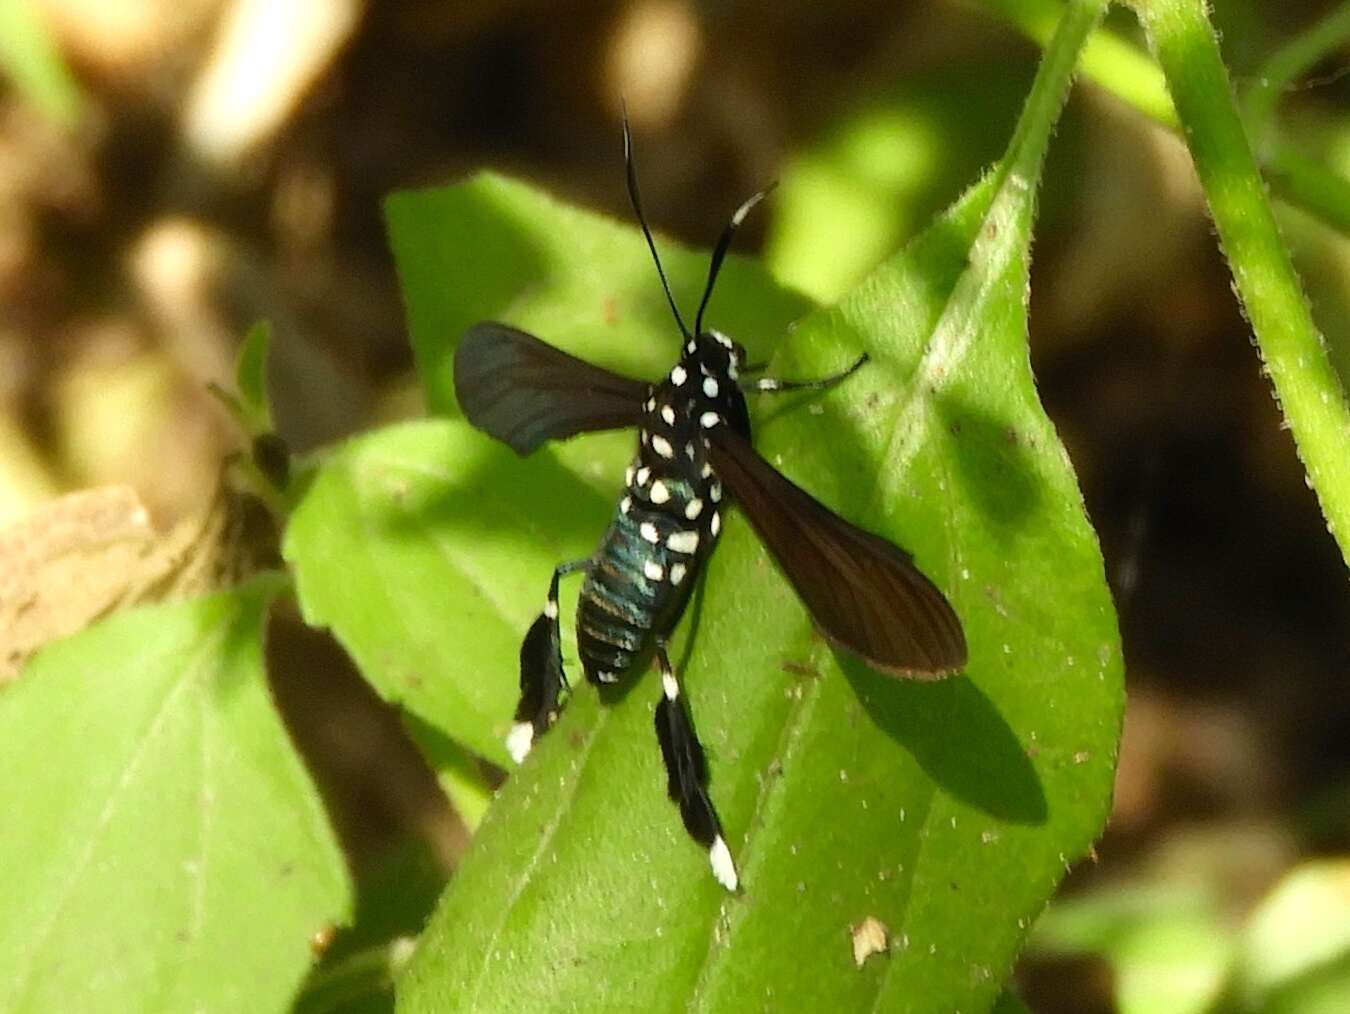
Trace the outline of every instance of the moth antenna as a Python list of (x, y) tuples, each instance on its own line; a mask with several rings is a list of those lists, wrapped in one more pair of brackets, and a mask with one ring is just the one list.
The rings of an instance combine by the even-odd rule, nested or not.
[(622, 114), (625, 162), (628, 192), (642, 231), (654, 260), (664, 291), (671, 309), (684, 338), (688, 339), (692, 337), (684, 323), (674, 299), (651, 232), (647, 223), (641, 204), (632, 151), (631, 132), (625, 104)]
[(778, 183), (774, 182), (749, 198), (736, 210), (719, 238), (712, 255), (708, 278), (695, 320), (695, 334), (702, 334), (702, 318), (712, 293), (722, 263), (737, 230), (749, 212), (775, 188)]

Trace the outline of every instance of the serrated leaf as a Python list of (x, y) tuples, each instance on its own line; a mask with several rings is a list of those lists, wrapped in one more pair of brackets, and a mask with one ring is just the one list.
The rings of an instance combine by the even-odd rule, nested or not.
[[(734, 514), (673, 652), (710, 757), (712, 788), (743, 875), (743, 892), (731, 898), (715, 883), (667, 799), (650, 713), (660, 690), (649, 675), (607, 708), (585, 687), (492, 806), (398, 988), (402, 1010), (742, 1010), (783, 1003), (797, 1009), (984, 1009), (994, 1004), (1021, 937), (1071, 860), (1084, 853), (1106, 817), (1122, 701), (1119, 640), (1100, 557), (1066, 457), (1037, 399), (1025, 352), (1028, 249), (1040, 161), (1076, 52), (1102, 6), (1082, 3), (1071, 12), (1064, 41), (1052, 46), (1005, 164), (835, 309), (806, 318), (774, 363), (777, 376), (820, 376), (868, 349), (875, 362), (826, 396), (779, 403), (760, 412), (760, 451), (842, 514), (899, 541), (951, 596), (966, 625), (972, 661), (964, 677), (925, 686), (889, 680), (827, 649), (746, 525)], [(889, 955), (855, 968), (849, 929), (871, 916), (891, 929)], [(539, 204), (533, 229), (550, 238), (564, 225)], [(413, 319), (436, 315), (409, 290)]]
[(0, 820), (0, 865), (6, 879), (0, 910), (0, 1007), (8, 1011), (284, 1011), (312, 960), (308, 938), (325, 923), (350, 918), (350, 892), (345, 865), (315, 790), (267, 693), (260, 640), (268, 604), (283, 582), (268, 573), (238, 588), (188, 602), (135, 609), (43, 650), (0, 695)]

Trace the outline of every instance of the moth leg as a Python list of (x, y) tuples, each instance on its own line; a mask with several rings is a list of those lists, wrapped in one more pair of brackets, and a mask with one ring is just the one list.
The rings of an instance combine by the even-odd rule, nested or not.
[(703, 748), (696, 735), (688, 708), (662, 642), (657, 644), (656, 657), (661, 673), (663, 694), (655, 712), (655, 725), (668, 777), (668, 795), (679, 807), (684, 826), (692, 838), (707, 849), (714, 876), (728, 891), (736, 891), (738, 883), (737, 870), (724, 838), (719, 817), (707, 791), (708, 776)]
[(764, 377), (758, 379), (748, 386), (755, 392), (762, 393), (807, 390), (823, 390), (833, 386), (850, 376), (869, 360), (869, 354), (863, 353), (854, 363), (844, 370), (826, 377), (810, 380), (785, 380), (776, 378)]
[(515, 723), (506, 739), (507, 750), (517, 763), (522, 762), (532, 747), (534, 740), (548, 730), (558, 717), (569, 687), (562, 664), (558, 601), (558, 586), (560, 577), (590, 567), (588, 559), (563, 563), (554, 570), (543, 612), (536, 619), (525, 636), (520, 649), (520, 678), (521, 696), (515, 712)]

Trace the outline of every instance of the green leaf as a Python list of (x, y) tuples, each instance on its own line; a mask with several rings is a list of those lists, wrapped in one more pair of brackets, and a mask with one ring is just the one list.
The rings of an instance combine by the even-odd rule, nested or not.
[(269, 398), (267, 392), (267, 369), (271, 337), (271, 326), (265, 321), (260, 321), (249, 330), (239, 350), (236, 365), (236, 383), (238, 388), (242, 411), (241, 423), (250, 435), (255, 436), (273, 431), (274, 427)]
[[(575, 475), (547, 459), (524, 461), (459, 420), (402, 424), (350, 442), (323, 463), (291, 516), (282, 552), (295, 568), (298, 596), (306, 623), (330, 627), (377, 691), (447, 736), (500, 765), (509, 761), (502, 742), (515, 707), (518, 642), (542, 604), (550, 571), (562, 555), (583, 553), (584, 541), (603, 525), (607, 507), (599, 494), (578, 483)], [(570, 505), (561, 520), (544, 508), (550, 504)]]
[[(874, 363), (826, 396), (764, 406), (758, 444), (767, 457), (844, 514), (912, 549), (920, 565), (949, 592), (966, 625), (973, 655), (966, 675), (933, 685), (892, 681), (825, 647), (761, 547), (735, 512), (673, 652), (710, 757), (712, 789), (743, 873), (743, 891), (729, 897), (715, 882), (668, 801), (650, 716), (659, 690), (648, 676), (607, 708), (585, 687), (494, 803), (399, 985), (404, 1010), (668, 1009), (741, 1010), (779, 1003), (799, 1009), (982, 1009), (994, 1003), (1021, 938), (1070, 861), (1084, 853), (1106, 817), (1122, 703), (1119, 638), (1100, 559), (1066, 456), (1037, 401), (1026, 352), (1027, 253), (1040, 163), (1079, 48), (1103, 5), (1075, 4), (1047, 57), (1003, 166), (833, 310), (806, 318), (774, 362), (778, 376), (819, 376), (867, 348)], [(854, 967), (849, 928), (870, 915), (891, 928), (890, 953)], [(487, 501), (458, 523), (485, 534), (512, 522)], [(455, 463), (464, 484), (490, 499), (495, 476)], [(545, 509), (546, 524), (572, 527), (570, 509)], [(532, 229), (552, 237), (562, 223), (542, 212)], [(551, 482), (547, 455), (526, 462)], [(412, 318), (431, 314), (409, 293)], [(514, 683), (514, 665), (494, 677)]]
[[(451, 362), (454, 345), (467, 327), (483, 319), (504, 319), (566, 349), (583, 351), (599, 364), (638, 376), (655, 376), (668, 367), (678, 348), (677, 334), (643, 239), (636, 230), (611, 219), (565, 205), (520, 183), (483, 173), (464, 185), (394, 194), (385, 202), (390, 238), (405, 296), (416, 364), (425, 388), (429, 412), (456, 414)], [(733, 255), (724, 266), (712, 308), (722, 330), (736, 334), (754, 357), (764, 357), (785, 326), (809, 307), (805, 300), (771, 283), (759, 267)], [(681, 311), (692, 318), (707, 271), (706, 258), (661, 240), (661, 256)], [(622, 194), (623, 175), (616, 145), (615, 194)]]
[(1202, 0), (1153, 0), (1135, 5), (1165, 75), (1240, 298), (1293, 435), (1309, 481), (1345, 560), (1350, 563), (1350, 457), (1345, 452), (1350, 428), (1350, 401), (1333, 367), (1277, 227), (1235, 105), (1214, 32), (1207, 20)]
[(312, 960), (309, 939), (325, 923), (349, 919), (350, 891), (345, 866), (317, 793), (271, 702), (262, 668), (261, 635), (268, 604), (283, 580), (268, 573), (234, 590), (189, 602), (143, 608), (123, 613), (42, 651), (0, 696), (0, 815), (0, 868), (5, 871), (4, 903), (0, 907), (0, 1006), (9, 1011), (279, 1011), (285, 1009)]
[[(585, 437), (523, 460), (459, 420), (408, 424), (351, 441), (319, 465), (290, 520), (283, 552), (296, 571), (298, 597), (307, 622), (330, 627), (383, 697), (402, 705), (430, 728), (502, 765), (508, 760), (502, 741), (515, 708), (519, 641), (541, 606), (551, 570), (558, 561), (589, 555), (613, 505), (614, 481), (632, 451), (630, 433)], [(433, 408), (453, 406), (450, 363), (454, 340), (475, 320), (499, 316), (634, 375), (653, 374), (669, 364), (679, 341), (640, 234), (601, 216), (568, 208), (516, 182), (486, 174), (460, 186), (393, 195), (386, 205), (419, 362)], [(713, 307), (760, 356), (806, 304), (778, 287), (755, 265), (732, 256)], [(675, 288), (692, 306), (706, 271), (706, 258), (664, 243), (661, 252)], [(442, 772), (452, 745), (428, 753)], [(519, 299), (506, 291), (517, 282), (529, 288)], [(460, 801), (473, 804), (472, 786), (464, 783)]]
[[(1162, 126), (1178, 131), (1178, 118), (1160, 69), (1132, 45), (1103, 29), (1093, 34), (1083, 51), (1079, 67), (1083, 76)], [(1350, 235), (1350, 179), (1304, 155), (1279, 137), (1266, 137), (1262, 139), (1262, 162), (1275, 196), (1346, 235)], [(1003, 17), (1030, 38), (1042, 46), (1066, 6), (1063, 0), (979, 0), (982, 6)], [(1291, 45), (1296, 51), (1278, 53), (1261, 73), (1250, 75), (1255, 90), (1261, 90), (1268, 72), (1275, 91), (1288, 71), (1287, 57), (1302, 60), (1310, 41), (1312, 49), (1320, 44), (1328, 32), (1335, 34), (1344, 22), (1339, 15), (1329, 15), (1325, 22), (1305, 33), (1313, 38)], [(1264, 120), (1261, 98), (1257, 98), (1255, 112)]]
[[(1234, 954), (1234, 930), (1216, 889), (1191, 879), (1186, 882), (1163, 882), (1121, 887), (1104, 887), (1051, 905), (1035, 926), (1028, 950), (1043, 955), (1101, 954), (1114, 972), (1114, 1003), (1121, 1014), (1194, 1014), (1215, 1010)], [(1258, 1005), (1243, 1009), (1265, 1009)]]
[(83, 101), (79, 88), (42, 21), (42, 12), (29, 0), (0, 0), (0, 70), (16, 84), (23, 93), (49, 117), (65, 128), (72, 128), (78, 119)]
[(1283, 1014), (1316, 1014), (1344, 1010), (1350, 1002), (1350, 860), (1342, 858), (1308, 862), (1288, 873), (1253, 912), (1244, 931), (1232, 992), (1240, 1009), (1277, 1011)]

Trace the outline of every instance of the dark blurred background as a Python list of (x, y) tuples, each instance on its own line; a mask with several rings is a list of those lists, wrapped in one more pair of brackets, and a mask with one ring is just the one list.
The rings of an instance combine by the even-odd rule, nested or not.
[[(283, 434), (302, 450), (420, 409), (379, 202), (393, 189), (455, 181), (484, 166), (522, 176), (570, 201), (627, 219), (619, 127), (620, 95), (634, 124), (647, 211), (661, 232), (706, 247), (741, 198), (775, 178), (783, 183), (769, 210), (748, 223), (742, 250), (760, 251), (781, 279), (830, 301), (958, 194), (1002, 153), (1040, 51), (997, 11), (1017, 4), (681, 0), (573, 4), (530, 0), (116, 0), (19, 0), (41, 35), (0, 48), (13, 84), (0, 89), (0, 524), (67, 490), (131, 483), (162, 528), (203, 508), (237, 436), (204, 385), (228, 381), (239, 338), (255, 319), (271, 319), (277, 332), (273, 397)], [(1031, 352), (1043, 399), (1077, 469), (1120, 607), (1130, 694), (1113, 818), (1092, 862), (1074, 872), (1019, 975), (1034, 1010), (1136, 1009), (1116, 942), (1183, 912), (1183, 943), (1239, 926), (1291, 868), (1350, 852), (1349, 581), (1310, 491), (1237, 303), (1184, 148), (1175, 137), (1097, 86), (1079, 84), (1051, 147), (1032, 267)], [(323, 783), (359, 872), (370, 882), (404, 873), (407, 932), (464, 847), (468, 835), (401, 733), (327, 639), (283, 618), (271, 637), (276, 694)], [(1279, 102), (1279, 130), (1339, 174), (1350, 174), (1350, 53), (1344, 45)], [(1350, 242), (1310, 215), (1280, 206), (1281, 221), (1338, 364), (1350, 363)], [(1227, 0), (1214, 12), (1238, 92), (1245, 91), (1272, 50), (1335, 6), (1303, 0)], [(1115, 912), (1115, 936), (1075, 935), (1073, 912)], [(1107, 23), (1120, 38), (1139, 42), (1132, 19), (1116, 11)], [(44, 39), (69, 73), (43, 72)], [(1110, 906), (1133, 896), (1152, 900), (1123, 916)]]

